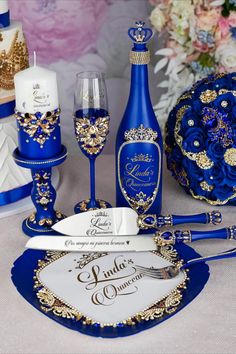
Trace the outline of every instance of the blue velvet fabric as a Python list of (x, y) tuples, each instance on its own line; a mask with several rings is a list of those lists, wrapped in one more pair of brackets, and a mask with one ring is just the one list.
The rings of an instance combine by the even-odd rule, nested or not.
[[(236, 73), (224, 74), (212, 75), (196, 83), (192, 88), (181, 95), (176, 105), (172, 110), (169, 115), (166, 127), (166, 149), (167, 165), (172, 174), (182, 187), (189, 193), (197, 199), (204, 200), (214, 205), (220, 205), (227, 204), (236, 205), (236, 149), (236, 115)], [(205, 165), (203, 159), (207, 160)]]

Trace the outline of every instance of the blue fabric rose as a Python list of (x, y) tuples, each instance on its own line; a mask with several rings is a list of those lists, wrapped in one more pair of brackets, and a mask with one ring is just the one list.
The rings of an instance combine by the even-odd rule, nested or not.
[(219, 142), (214, 142), (207, 140), (207, 154), (210, 159), (215, 162), (216, 162), (220, 161), (223, 157), (226, 150)]
[(219, 199), (220, 201), (224, 201), (230, 197), (233, 193), (233, 192), (232, 188), (227, 185), (221, 185), (221, 187), (219, 188), (215, 188), (212, 193), (212, 197), (216, 199), (215, 200)]
[(211, 106), (215, 107), (222, 112), (232, 112), (233, 108), (236, 104), (236, 98), (233, 94), (229, 92), (229, 93), (219, 95), (211, 105)]
[(195, 162), (190, 160), (185, 157), (182, 161), (182, 162), (184, 169), (188, 171), (188, 176), (190, 183), (197, 181), (197, 183), (203, 180), (204, 178), (204, 176), (202, 170), (197, 166)]
[(236, 187), (236, 166), (232, 166), (225, 164), (223, 168), (225, 176), (224, 180), (226, 184), (232, 187)]
[(224, 182), (225, 176), (224, 172), (220, 163), (217, 164), (216, 164), (210, 169), (208, 169), (204, 170), (204, 178), (210, 185), (214, 185), (216, 188), (221, 184)]
[(190, 128), (185, 131), (184, 137), (183, 146), (186, 151), (190, 151), (194, 153), (197, 153), (203, 151), (205, 148), (205, 137), (204, 133), (202, 129), (197, 127), (198, 128)]

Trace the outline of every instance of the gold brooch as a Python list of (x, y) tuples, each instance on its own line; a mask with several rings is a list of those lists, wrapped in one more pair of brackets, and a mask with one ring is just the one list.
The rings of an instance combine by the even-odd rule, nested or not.
[(231, 148), (227, 149), (224, 155), (224, 159), (227, 164), (231, 166), (236, 166), (236, 148)]

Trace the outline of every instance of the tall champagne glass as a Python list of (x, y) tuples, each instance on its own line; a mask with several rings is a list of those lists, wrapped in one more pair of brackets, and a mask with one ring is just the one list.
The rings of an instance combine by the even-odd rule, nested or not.
[(103, 200), (96, 199), (95, 192), (95, 160), (101, 153), (105, 145), (107, 136), (109, 132), (109, 117), (106, 86), (103, 73), (90, 71), (86, 72), (82, 72), (77, 74), (74, 102), (74, 122), (76, 139), (83, 154), (89, 159), (90, 167), (90, 199), (84, 200), (75, 205), (75, 213), (79, 213), (87, 210), (112, 207), (109, 203)]

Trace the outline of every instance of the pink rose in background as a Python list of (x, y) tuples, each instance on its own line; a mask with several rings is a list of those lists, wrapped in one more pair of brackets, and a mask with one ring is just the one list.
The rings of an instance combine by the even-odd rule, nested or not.
[(23, 26), (30, 54), (35, 50), (40, 63), (48, 64), (61, 59), (68, 60), (74, 60), (86, 53), (94, 50), (95, 44), (108, 9), (108, 2), (105, 0), (50, 0), (9, 0), (9, 5), (12, 19), (16, 19), (23, 22)]
[(222, 16), (219, 21), (219, 34), (220, 32), (219, 40), (226, 38), (228, 36), (229, 32), (230, 25), (229, 24), (229, 19), (228, 17), (224, 17)]
[(236, 27), (236, 14), (235, 12), (231, 12), (229, 17), (223, 17), (222, 15), (219, 21), (219, 29), (220, 35), (221, 33), (220, 39), (225, 39), (230, 36), (230, 28), (233, 27), (233, 28)]

